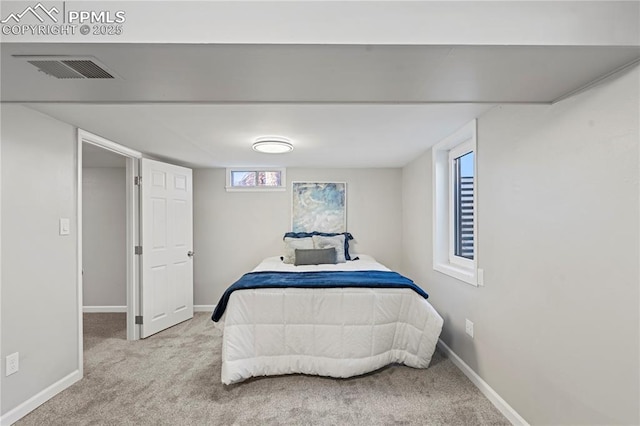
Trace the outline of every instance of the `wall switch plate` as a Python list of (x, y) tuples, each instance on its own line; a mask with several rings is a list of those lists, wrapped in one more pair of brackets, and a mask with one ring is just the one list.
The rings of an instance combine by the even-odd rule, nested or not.
[(62, 235), (69, 235), (70, 233), (70, 219), (68, 218), (60, 218), (59, 225), (59, 234)]
[(471, 337), (473, 338), (474, 336), (474, 323), (468, 319), (466, 319), (465, 328), (466, 333)]
[(6, 357), (6, 376), (9, 376), (19, 371), (19, 353), (17, 352), (12, 354), (11, 354)]
[(477, 270), (477, 282), (478, 286), (484, 286), (484, 270), (479, 268)]

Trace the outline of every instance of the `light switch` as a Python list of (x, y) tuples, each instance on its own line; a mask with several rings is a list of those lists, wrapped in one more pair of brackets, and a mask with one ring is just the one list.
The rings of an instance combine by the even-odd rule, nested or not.
[(70, 233), (70, 219), (68, 218), (60, 218), (59, 227), (59, 234), (62, 235), (69, 235)]

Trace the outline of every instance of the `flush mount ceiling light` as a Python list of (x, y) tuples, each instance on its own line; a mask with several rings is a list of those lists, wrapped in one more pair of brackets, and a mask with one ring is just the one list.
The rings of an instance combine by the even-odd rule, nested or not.
[(288, 138), (280, 137), (268, 136), (270, 137), (261, 137), (256, 139), (252, 146), (253, 150), (263, 153), (276, 154), (287, 153), (292, 151), (294, 147)]

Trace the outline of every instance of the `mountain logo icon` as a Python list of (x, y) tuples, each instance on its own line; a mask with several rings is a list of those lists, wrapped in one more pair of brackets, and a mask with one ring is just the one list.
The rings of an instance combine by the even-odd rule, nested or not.
[(4, 19), (0, 21), (0, 23), (5, 24), (12, 20), (16, 23), (19, 23), (24, 16), (30, 14), (34, 16), (42, 23), (46, 22), (45, 21), (44, 17), (47, 17), (55, 23), (59, 22), (57, 18), (54, 14), (58, 14), (59, 10), (55, 7), (48, 9), (41, 4), (43, 3), (38, 3), (34, 6), (28, 6), (25, 10), (20, 13), (12, 13)]

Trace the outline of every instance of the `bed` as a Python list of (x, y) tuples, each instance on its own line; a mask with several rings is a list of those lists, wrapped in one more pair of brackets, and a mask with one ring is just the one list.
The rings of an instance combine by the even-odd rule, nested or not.
[[(351, 276), (367, 275), (375, 282), (379, 276), (401, 277), (368, 255), (359, 255), (359, 259), (335, 264), (306, 265), (296, 266), (283, 262), (281, 257), (268, 257), (246, 276), (256, 280), (265, 277), (288, 278), (286, 285), (267, 284), (266, 288), (239, 288), (232, 292), (226, 291), (213, 316), (223, 331), (221, 381), (225, 384), (237, 383), (251, 377), (298, 373), (343, 378), (364, 374), (381, 368), (392, 363), (399, 363), (416, 368), (428, 368), (444, 321), (423, 295), (411, 287), (377, 285), (374, 289), (366, 284), (341, 287), (304, 284), (314, 276), (349, 280)], [(289, 286), (294, 280), (299, 286)]]

